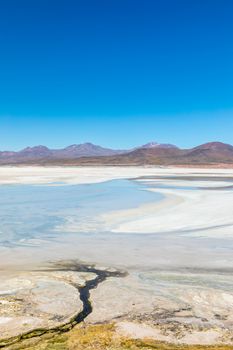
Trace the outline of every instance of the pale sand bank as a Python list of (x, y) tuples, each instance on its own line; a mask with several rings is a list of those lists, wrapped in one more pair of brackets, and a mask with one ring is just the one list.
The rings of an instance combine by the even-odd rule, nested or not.
[[(156, 189), (150, 188), (150, 190), (165, 195), (165, 199), (158, 203), (145, 205), (140, 207), (122, 211), (117, 211), (104, 214), (102, 218), (106, 225), (112, 228), (112, 232), (152, 233), (188, 232), (197, 235), (196, 230), (200, 231), (200, 235), (219, 235), (219, 228), (222, 228), (222, 235), (233, 237), (233, 191), (208, 191), (196, 190)], [(122, 217), (122, 224), (120, 219)]]

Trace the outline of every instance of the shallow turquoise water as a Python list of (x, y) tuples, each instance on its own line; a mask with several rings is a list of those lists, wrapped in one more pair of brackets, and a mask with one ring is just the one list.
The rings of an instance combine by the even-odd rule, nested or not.
[[(84, 223), (90, 221), (94, 217), (111, 210), (124, 209), (136, 207), (146, 202), (157, 201), (161, 199), (162, 195), (145, 191), (145, 186), (128, 180), (115, 180), (98, 184), (78, 185), (58, 185), (50, 186), (14, 185), (0, 186), (0, 246), (11, 246), (21, 244), (27, 244), (27, 241), (46, 239), (54, 239), (56, 236), (65, 234), (62, 232), (55, 232), (54, 228), (65, 222), (67, 216), (75, 218), (76, 222)], [(82, 231), (77, 227), (77, 234)]]
[[(0, 264), (2, 269), (12, 267), (30, 268), (34, 264), (38, 264), (62, 260), (73, 259), (108, 266), (120, 267), (124, 269), (142, 272), (151, 285), (150, 276), (145, 271), (154, 271), (152, 278), (158, 281), (163, 285), (165, 276), (158, 275), (156, 271), (181, 271), (188, 268), (184, 273), (207, 274), (215, 272), (226, 274), (233, 274), (233, 240), (210, 237), (193, 237), (186, 232), (159, 233), (153, 234), (115, 233), (98, 224), (98, 216), (109, 211), (133, 208), (146, 203), (159, 201), (164, 197), (159, 193), (148, 191), (147, 184), (128, 180), (115, 180), (98, 184), (80, 185), (67, 185), (57, 184), (53, 186), (45, 185), (18, 185), (0, 186)], [(70, 218), (75, 220), (74, 230), (70, 229), (66, 224)], [(93, 230), (84, 224), (91, 224), (96, 230)], [(176, 277), (172, 284), (179, 282)], [(170, 275), (168, 279), (173, 279)]]

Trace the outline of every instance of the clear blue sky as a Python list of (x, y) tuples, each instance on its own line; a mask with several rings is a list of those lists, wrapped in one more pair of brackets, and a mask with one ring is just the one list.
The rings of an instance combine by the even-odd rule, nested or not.
[(44, 144), (50, 147), (61, 147), (74, 143), (88, 141), (110, 147), (121, 148), (130, 147), (153, 140), (174, 143), (182, 147), (188, 147), (212, 140), (219, 140), (233, 144), (233, 0), (227, 0), (19, 0), (0, 0), (0, 149), (19, 149), (29, 145)]

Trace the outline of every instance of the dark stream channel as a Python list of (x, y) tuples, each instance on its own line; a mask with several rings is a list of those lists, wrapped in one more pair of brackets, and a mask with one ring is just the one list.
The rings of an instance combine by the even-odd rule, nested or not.
[(83, 309), (75, 318), (75, 322), (76, 320), (77, 324), (85, 320), (85, 319), (92, 311), (92, 306), (90, 300), (90, 290), (95, 289), (100, 283), (104, 282), (107, 278), (112, 277), (124, 277), (128, 274), (125, 272), (120, 271), (116, 270), (115, 271), (101, 270), (94, 268), (96, 267), (89, 265), (91, 266), (77, 264), (73, 263), (75, 264), (68, 265), (67, 268), (61, 269), (58, 270), (61, 271), (73, 271), (82, 272), (93, 273), (97, 275), (95, 279), (87, 281), (84, 286), (72, 285), (79, 290), (80, 296), (80, 300), (82, 301), (83, 305)]
[(127, 274), (127, 272), (117, 270), (111, 271), (105, 270), (101, 270), (94, 267), (94, 265), (87, 265), (81, 264), (74, 262), (70, 262), (66, 263), (57, 263), (54, 268), (45, 270), (42, 271), (71, 271), (91, 273), (97, 274), (95, 278), (86, 282), (84, 286), (80, 286), (76, 284), (71, 284), (79, 291), (80, 295), (80, 299), (83, 303), (83, 307), (82, 311), (78, 313), (75, 317), (68, 322), (52, 328), (47, 329), (45, 328), (36, 329), (14, 337), (9, 338), (4, 340), (0, 340), (0, 349), (14, 344), (19, 343), (27, 339), (41, 336), (45, 334), (54, 334), (54, 335), (66, 332), (70, 330), (78, 324), (84, 321), (87, 316), (92, 312), (92, 307), (90, 299), (90, 290), (97, 288), (100, 283), (104, 282), (107, 278), (112, 277), (125, 277)]

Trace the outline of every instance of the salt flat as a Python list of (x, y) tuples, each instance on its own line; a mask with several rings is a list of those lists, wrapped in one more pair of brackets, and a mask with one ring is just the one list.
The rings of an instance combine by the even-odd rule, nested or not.
[[(59, 273), (36, 271), (53, 262), (75, 260), (96, 265), (100, 269), (120, 269), (128, 274), (122, 278), (109, 277), (89, 293), (94, 308), (85, 320), (90, 323), (117, 322), (119, 332), (135, 338), (135, 334), (180, 343), (213, 343), (230, 342), (233, 335), (233, 251), (233, 171), (228, 169), (206, 169), (135, 167), (1, 167), (0, 171), (1, 215), (1, 249), (0, 321), (5, 327), (0, 336), (13, 335), (40, 325), (47, 326), (65, 321), (79, 311), (81, 306), (77, 290), (73, 287), (74, 277), (80, 282), (81, 275), (74, 276), (71, 271)], [(76, 301), (63, 308), (63, 313), (56, 319), (60, 306), (66, 303), (66, 298)], [(16, 302), (18, 297), (32, 302), (30, 308), (25, 308), (24, 302)], [(61, 290), (58, 296), (54, 290), (53, 286)], [(58, 301), (53, 304), (53, 296)], [(17, 328), (17, 322), (22, 325)]]
[(199, 176), (202, 174), (211, 176), (215, 176), (215, 175), (224, 177), (225, 175), (233, 176), (233, 172), (232, 169), (207, 169), (197, 168), (193, 169), (187, 168), (157, 167), (113, 167), (55, 167), (57, 166), (51, 167), (29, 166), (25, 167), (5, 166), (0, 168), (0, 184), (49, 184), (59, 182), (63, 182), (67, 184), (71, 184), (92, 183), (105, 181), (113, 179), (131, 178), (143, 176), (158, 175), (182, 175), (191, 174), (194, 176)]

